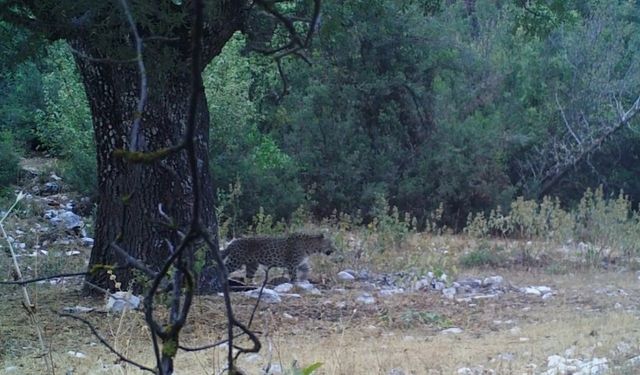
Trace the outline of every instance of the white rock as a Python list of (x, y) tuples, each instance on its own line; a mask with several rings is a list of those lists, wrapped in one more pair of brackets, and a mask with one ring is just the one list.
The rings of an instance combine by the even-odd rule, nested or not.
[(76, 351), (68, 351), (67, 354), (74, 357), (79, 358), (86, 358), (86, 355), (84, 353)]
[(320, 295), (323, 293), (307, 280), (303, 280), (305, 281), (298, 281), (294, 284), (295, 289), (301, 290), (308, 294), (316, 295)]
[(552, 292), (552, 289), (550, 287), (546, 286), (533, 286), (533, 288), (537, 289), (539, 292), (543, 294)]
[(382, 297), (388, 297), (396, 294), (400, 294), (404, 293), (404, 289), (400, 288), (392, 288), (390, 289), (383, 289), (379, 291), (379, 295)]
[(245, 292), (244, 291), (244, 295), (251, 298), (256, 298), (260, 297), (262, 302), (271, 303), (280, 303), (281, 299), (280, 295), (274, 290), (267, 288), (263, 288), (261, 294), (260, 289), (256, 289)]
[(70, 211), (64, 211), (58, 216), (62, 221), (64, 225), (67, 230), (72, 230), (78, 228), (80, 228), (84, 226), (84, 222), (82, 221), (81, 217), (77, 215)]
[(608, 369), (608, 360), (605, 358), (593, 358), (592, 360), (585, 363), (580, 367), (581, 372), (587, 375), (598, 375), (606, 373)]
[(547, 358), (547, 366), (550, 368), (556, 368), (561, 365), (563, 365), (566, 363), (566, 359), (564, 357), (557, 355), (552, 355)]
[(292, 320), (295, 319), (293, 316), (285, 312), (284, 311), (283, 316), (286, 319)]
[(457, 327), (453, 327), (451, 328), (445, 329), (441, 331), (440, 330), (440, 334), (446, 335), (453, 334), (459, 334), (463, 332), (463, 331), (461, 328)]
[(294, 285), (290, 283), (282, 283), (284, 284), (277, 285), (273, 290), (278, 293), (287, 293), (291, 291), (294, 287)]
[(467, 367), (462, 367), (464, 368), (459, 368), (456, 373), (456, 374), (461, 375), (474, 375), (474, 374), (473, 370)]
[(496, 298), (499, 296), (496, 294), (487, 294), (485, 295), (480, 295), (472, 296), (471, 299), (476, 300), (491, 299)]
[(80, 255), (81, 253), (82, 252), (75, 250), (71, 250), (73, 251), (68, 251), (65, 253), (67, 256), (71, 256)]
[(404, 375), (406, 374), (404, 370), (399, 368), (393, 368), (386, 374), (389, 375)]
[(482, 286), (486, 286), (484, 287), (491, 286), (499, 286), (503, 284), (504, 283), (504, 279), (502, 276), (496, 275), (497, 276), (493, 276), (485, 278), (482, 282)]
[(545, 300), (549, 299), (553, 297), (553, 293), (546, 293), (542, 295), (542, 299)]
[(541, 291), (534, 287), (525, 287), (520, 290), (526, 294), (534, 295), (539, 296), (541, 296), (542, 295)]
[(126, 292), (119, 291), (110, 295), (106, 307), (107, 310), (113, 312), (121, 312), (126, 309), (130, 309), (131, 310), (136, 309), (140, 306), (141, 298)]
[(429, 278), (422, 278), (414, 283), (413, 288), (415, 290), (420, 290), (431, 289), (431, 279)]
[(72, 307), (67, 307), (63, 308), (63, 311), (69, 313), (86, 313), (91, 312), (95, 310), (96, 309), (91, 307), (87, 307), (76, 305), (78, 306)]
[(630, 358), (630, 359), (626, 361), (626, 365), (634, 367), (636, 367), (640, 366), (640, 356), (635, 356), (637, 357)]
[(446, 286), (445, 282), (437, 281), (433, 284), (433, 288), (436, 290), (443, 290)]
[(356, 298), (356, 302), (361, 303), (367, 305), (376, 303), (375, 302), (375, 298), (369, 293), (362, 293), (361, 295)]
[(295, 293), (281, 293), (278, 295), (282, 297), (295, 298), (301, 298), (303, 297), (299, 294)]
[(344, 281), (351, 281), (355, 280), (355, 276), (350, 273), (346, 271), (342, 271), (337, 274), (338, 279)]
[(449, 299), (453, 299), (456, 294), (456, 288), (452, 287), (448, 288), (444, 288), (442, 291), (442, 292), (445, 297)]
[[(17, 373), (18, 369), (18, 367), (16, 366), (7, 366), (9, 367), (5, 367), (5, 371), (7, 374), (10, 373)], [(0, 213), (2, 213), (1, 211)]]
[(94, 239), (89, 237), (84, 237), (81, 239), (83, 247), (84, 246), (89, 247), (93, 246), (94, 242)]

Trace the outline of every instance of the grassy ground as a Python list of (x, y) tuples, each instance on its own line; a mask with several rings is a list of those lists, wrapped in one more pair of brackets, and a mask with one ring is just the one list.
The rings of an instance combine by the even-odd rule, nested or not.
[[(545, 265), (521, 266), (514, 261), (500, 268), (453, 268), (466, 250), (478, 248), (475, 241), (459, 237), (417, 236), (401, 249), (363, 258), (347, 256), (337, 263), (323, 258), (316, 259), (314, 278), (324, 282), (322, 296), (304, 295), (300, 298), (286, 298), (281, 304), (263, 304), (259, 307), (253, 327), (260, 332), (264, 348), (259, 355), (245, 355), (239, 364), (251, 374), (257, 374), (265, 364), (279, 365), (287, 372), (294, 361), (302, 365), (323, 362), (317, 374), (387, 374), (394, 368), (403, 370), (405, 374), (453, 374), (462, 367), (493, 369), (497, 374), (535, 374), (546, 371), (546, 357), (556, 354), (585, 359), (606, 356), (611, 369), (640, 353), (640, 325), (638, 321), (640, 302), (640, 284), (635, 273), (619, 267), (614, 270), (580, 267), (555, 261)], [(336, 272), (345, 267), (384, 268), (384, 263), (395, 270), (424, 268), (438, 264), (447, 265), (456, 272), (456, 277), (502, 275), (512, 286), (545, 285), (553, 288), (555, 295), (547, 300), (510, 291), (499, 298), (467, 302), (448, 300), (435, 291), (407, 292), (384, 298), (377, 297), (374, 305), (363, 305), (355, 302), (356, 296), (371, 288), (367, 283), (342, 283), (335, 279)], [(80, 285), (71, 283), (63, 286), (40, 285), (30, 288), (37, 300), (38, 318), (43, 326), (58, 374), (136, 374), (142, 372), (120, 362), (104, 348), (82, 323), (58, 316), (55, 312), (76, 305), (101, 307), (103, 300), (87, 300), (79, 294)], [(0, 311), (0, 373), (43, 374), (44, 359), (38, 357), (38, 345), (33, 329), (21, 305), (20, 289), (3, 287)], [(118, 315), (94, 312), (85, 315), (116, 348), (135, 360), (152, 366), (152, 355), (142, 313), (136, 311)], [(198, 297), (182, 338), (185, 344), (197, 345), (224, 338), (223, 306), (220, 296)], [(178, 374), (218, 374), (224, 366), (225, 350), (221, 348), (198, 353), (179, 353), (176, 369)], [(237, 313), (246, 323), (254, 302), (240, 295), (233, 295)], [(453, 326), (463, 328), (462, 334), (442, 335), (441, 330)], [(520, 248), (521, 244), (504, 242), (500, 246)], [(620, 368), (610, 373), (631, 374), (630, 370)], [(77, 358), (68, 352), (82, 352), (86, 358)], [(509, 253), (516, 260), (518, 251)]]

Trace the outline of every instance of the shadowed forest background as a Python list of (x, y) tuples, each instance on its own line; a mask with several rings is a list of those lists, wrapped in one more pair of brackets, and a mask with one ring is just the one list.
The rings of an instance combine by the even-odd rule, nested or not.
[[(547, 195), (558, 196), (563, 207), (573, 207), (588, 189), (602, 187), (605, 198), (624, 192), (634, 205), (640, 198), (638, 171), (639, 135), (633, 120), (616, 128), (621, 116), (640, 93), (638, 60), (640, 6), (634, 1), (559, 1), (535, 2), (468, 0), (464, 1), (325, 1), (318, 35), (309, 54), (311, 65), (299, 58), (282, 59), (282, 77), (271, 59), (247, 52), (246, 35), (238, 33), (203, 73), (212, 121), (210, 159), (222, 234), (230, 236), (255, 224), (261, 218), (289, 221), (294, 212), (325, 219), (338, 211), (370, 221), (385, 204), (407, 214), (419, 230), (436, 214), (438, 225), (459, 230), (466, 225), (470, 213), (487, 212), (500, 206), (506, 211), (517, 196), (532, 200)], [(2, 22), (2, 70), (0, 76), (0, 184), (6, 188), (16, 178), (18, 157), (40, 152), (65, 160), (64, 179), (88, 197), (95, 193), (95, 160), (90, 113), (71, 53), (64, 43), (38, 48), (25, 32)]]

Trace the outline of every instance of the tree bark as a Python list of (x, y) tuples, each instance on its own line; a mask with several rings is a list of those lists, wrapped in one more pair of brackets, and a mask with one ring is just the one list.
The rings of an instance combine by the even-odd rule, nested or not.
[[(113, 251), (111, 244), (115, 243), (154, 270), (158, 270), (180, 239), (176, 230), (165, 225), (167, 215), (184, 232), (191, 219), (193, 200), (193, 188), (186, 153), (183, 151), (148, 164), (132, 164), (113, 154), (117, 150), (127, 150), (138, 99), (139, 73), (135, 64), (108, 63), (77, 57), (76, 62), (80, 71), (91, 109), (97, 150), (98, 188), (98, 204), (95, 241), (89, 264), (89, 271), (101, 266), (127, 265), (127, 261)], [(184, 134), (191, 84), (188, 62), (184, 61), (171, 70), (155, 69), (148, 76), (149, 96), (141, 118), (139, 151), (150, 152), (179, 144)], [(217, 244), (217, 226), (213, 201), (214, 191), (208, 163), (209, 115), (203, 87), (195, 87), (200, 92), (196, 118), (196, 144), (201, 197), (201, 223), (213, 236)], [(198, 276), (199, 290), (204, 293), (215, 289), (215, 269), (210, 252), (204, 252), (205, 263)], [(113, 272), (123, 288), (141, 289), (142, 285), (134, 285), (135, 276), (130, 268)], [(87, 281), (103, 288), (113, 289), (114, 282), (105, 271), (98, 271), (87, 276)], [(74, 49), (88, 55), (86, 46), (77, 41), (71, 43)], [(196, 251), (195, 247), (189, 250), (192, 260)]]

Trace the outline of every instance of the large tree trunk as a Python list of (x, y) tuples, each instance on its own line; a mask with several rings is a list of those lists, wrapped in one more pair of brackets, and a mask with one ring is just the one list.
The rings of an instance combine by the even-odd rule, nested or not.
[[(77, 56), (76, 61), (80, 71), (91, 109), (97, 150), (98, 188), (99, 194), (94, 248), (91, 254), (89, 270), (101, 265), (127, 265), (126, 261), (114, 252), (111, 244), (115, 243), (156, 271), (169, 256), (171, 243), (175, 247), (179, 242), (179, 236), (175, 230), (166, 225), (165, 213), (185, 232), (191, 219), (193, 200), (193, 189), (186, 152), (181, 152), (149, 164), (132, 164), (113, 154), (117, 150), (128, 150), (130, 133), (139, 95), (139, 73), (137, 65), (97, 61)], [(192, 89), (188, 61), (171, 69), (152, 69), (148, 75), (149, 97), (141, 118), (141, 137), (138, 143), (141, 151), (154, 151), (180, 143), (184, 134), (190, 93)], [(217, 226), (213, 202), (213, 190), (208, 163), (209, 115), (203, 87), (195, 87), (200, 92), (196, 118), (196, 148), (201, 196), (201, 223), (213, 236), (217, 244)], [(214, 287), (215, 273), (210, 252), (204, 252), (205, 264), (199, 271), (198, 279), (200, 292), (211, 291)], [(86, 281), (104, 288), (113, 289), (114, 283), (104, 271), (89, 274)], [(134, 274), (130, 268), (114, 272), (123, 289), (134, 287)], [(74, 49), (84, 52), (88, 50), (80, 41), (70, 42)], [(193, 259), (195, 247), (188, 258)]]

